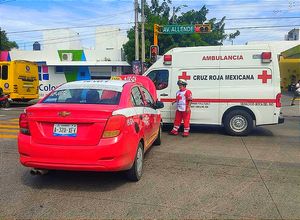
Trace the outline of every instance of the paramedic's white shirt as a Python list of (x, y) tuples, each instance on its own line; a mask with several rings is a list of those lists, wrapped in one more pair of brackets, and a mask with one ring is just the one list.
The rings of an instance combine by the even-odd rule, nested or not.
[(177, 103), (177, 110), (180, 111), (186, 111), (186, 97), (185, 95), (187, 90), (181, 91), (179, 90), (176, 95)]
[(300, 84), (298, 82), (296, 85), (296, 91), (299, 92), (300, 92)]
[(188, 104), (187, 101), (187, 97), (191, 102), (192, 98), (192, 95), (190, 90), (186, 89), (182, 91), (180, 90), (176, 93), (177, 109), (179, 111), (186, 111), (187, 105)]

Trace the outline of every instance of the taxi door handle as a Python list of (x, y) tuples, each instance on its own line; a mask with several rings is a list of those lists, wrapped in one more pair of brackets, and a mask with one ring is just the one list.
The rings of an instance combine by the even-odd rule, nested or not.
[(160, 96), (167, 96), (169, 95), (165, 93), (161, 93), (163, 94), (160, 94)]

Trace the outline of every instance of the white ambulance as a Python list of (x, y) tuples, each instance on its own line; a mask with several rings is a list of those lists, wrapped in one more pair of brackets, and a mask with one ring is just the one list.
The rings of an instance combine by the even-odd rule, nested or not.
[(169, 51), (148, 69), (144, 75), (148, 76), (155, 83), (158, 94), (158, 99), (163, 102), (165, 107), (161, 110), (163, 123), (173, 123), (176, 107), (172, 102), (175, 101), (175, 95), (178, 90), (177, 79), (185, 79), (188, 84), (187, 88), (191, 90), (193, 95), (191, 122), (192, 125), (217, 125), (224, 126), (228, 134), (233, 135), (247, 135), (256, 126), (276, 124), (285, 122), (280, 113), (281, 104), (280, 75), (277, 55), (272, 52), (269, 45), (240, 45), (238, 46), (219, 46), (199, 47), (175, 48)]

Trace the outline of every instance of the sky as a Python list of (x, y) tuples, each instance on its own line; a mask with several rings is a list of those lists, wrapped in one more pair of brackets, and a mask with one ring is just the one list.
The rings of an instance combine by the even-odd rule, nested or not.
[[(119, 27), (121, 34), (126, 35), (126, 31), (133, 26), (134, 18), (133, 0), (0, 0), (0, 25), (1, 29), (6, 31), (9, 40), (17, 42), (20, 49), (32, 49), (33, 42), (42, 40), (42, 29), (71, 27), (75, 32), (79, 33), (83, 46), (87, 48), (94, 48), (95, 26), (104, 26)], [(225, 40), (223, 44), (244, 44), (250, 41), (274, 41), (283, 40), (289, 30), (300, 27), (300, 0), (244, 0), (240, 1), (232, 0), (206, 0), (202, 1), (198, 0), (173, 0), (171, 5), (176, 7), (186, 5), (188, 6), (182, 8), (182, 13), (193, 9), (199, 11), (204, 4), (209, 10), (207, 19), (215, 18), (219, 19), (226, 15), (225, 25), (226, 33), (231, 33), (239, 29), (242, 34), (232, 41)], [(262, 28), (248, 28), (250, 27), (264, 27)], [(150, 4), (150, 0), (146, 1)]]

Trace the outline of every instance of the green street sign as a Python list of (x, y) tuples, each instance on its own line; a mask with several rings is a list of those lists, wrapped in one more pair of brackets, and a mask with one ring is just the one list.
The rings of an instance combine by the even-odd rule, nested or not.
[(193, 25), (167, 25), (163, 26), (162, 34), (163, 33), (164, 34), (190, 34), (195, 33), (195, 26)]

